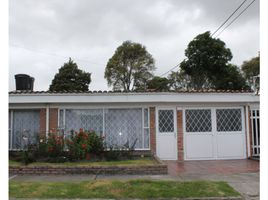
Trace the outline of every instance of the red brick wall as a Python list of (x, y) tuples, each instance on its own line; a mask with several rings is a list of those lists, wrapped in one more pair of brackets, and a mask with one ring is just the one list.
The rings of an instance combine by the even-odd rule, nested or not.
[[(49, 130), (47, 130), (55, 133), (58, 127), (58, 108), (50, 108), (49, 111)], [(42, 108), (40, 111), (39, 120), (39, 126), (40, 138), (44, 138), (46, 135), (46, 108)]]
[(53, 131), (52, 132), (57, 130), (58, 126), (58, 108), (50, 108), (49, 111), (49, 131)]
[(151, 107), (149, 108), (150, 116), (150, 148), (153, 154), (155, 155), (156, 153), (156, 132), (155, 117), (155, 107)]
[(178, 142), (177, 140), (178, 144), (178, 159), (179, 161), (183, 161), (184, 159), (184, 155), (183, 138), (183, 114), (182, 110), (177, 110), (177, 134)]

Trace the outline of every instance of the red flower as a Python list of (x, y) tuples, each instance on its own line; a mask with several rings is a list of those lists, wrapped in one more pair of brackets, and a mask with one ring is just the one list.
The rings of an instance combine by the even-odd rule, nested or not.
[(53, 147), (49, 147), (48, 150), (50, 152), (51, 152), (55, 149)]
[(85, 150), (87, 148), (87, 144), (82, 144), (81, 147)]
[(61, 140), (57, 140), (56, 143), (57, 145), (61, 145), (62, 144)]
[(79, 131), (81, 134), (83, 132), (83, 128), (80, 128)]

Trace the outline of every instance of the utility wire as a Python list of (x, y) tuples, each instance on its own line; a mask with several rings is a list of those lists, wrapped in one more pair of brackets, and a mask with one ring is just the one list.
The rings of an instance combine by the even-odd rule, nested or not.
[(256, 0), (253, 0), (247, 7), (240, 12), (238, 16), (233, 19), (221, 32), (216, 36), (216, 38), (226, 29), (235, 21), (250, 7)]
[(240, 8), (247, 0), (244, 0), (233, 12), (220, 26), (220, 27), (217, 28), (216, 31), (213, 32), (211, 36), (212, 37), (221, 27), (225, 25), (228, 20), (237, 12)]
[[(247, 7), (240, 12), (238, 16), (233, 19), (221, 32), (216, 36), (216, 38), (227, 28), (238, 18), (253, 4), (255, 0), (253, 0)], [(235, 10), (223, 23), (219, 28), (215, 31), (214, 32), (211, 36), (212, 37), (225, 23), (226, 25), (226, 23), (237, 11), (247, 0), (244, 0)], [(165, 75), (179, 66), (179, 64), (177, 64), (177, 65), (161, 75), (159, 76), (163, 76)]]
[[(68, 56), (64, 56), (59, 54), (51, 53), (46, 52), (37, 50), (32, 48), (19, 46), (19, 45), (12, 44), (8, 44), (13, 47), (18, 48), (24, 49), (29, 51), (42, 54), (52, 56), (65, 58), (69, 58)], [(104, 64), (98, 63), (88, 60), (83, 59), (75, 58), (76, 60), (86, 62), (97, 65), (106, 65)]]
[(161, 77), (165, 75), (170, 72), (176, 68), (180, 65), (180, 63), (178, 64), (166, 72), (159, 76)]

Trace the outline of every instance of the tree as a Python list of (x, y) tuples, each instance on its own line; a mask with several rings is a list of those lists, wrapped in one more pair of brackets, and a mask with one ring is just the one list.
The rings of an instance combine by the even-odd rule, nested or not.
[(75, 91), (73, 90), (82, 91), (88, 91), (88, 87), (91, 81), (91, 73), (83, 72), (85, 71), (80, 70), (75, 62), (70, 58), (69, 57), (69, 61), (62, 66), (59, 70), (59, 72), (55, 75), (49, 88), (49, 91), (57, 91), (55, 92), (64, 91)]
[(188, 89), (189, 84), (187, 84), (191, 81), (190, 80), (189, 76), (185, 74), (182, 70), (176, 72), (172, 71), (171, 74), (169, 74), (168, 78), (170, 86), (171, 89), (175, 90), (184, 89)]
[(109, 86), (113, 86), (113, 90), (122, 89), (125, 91), (135, 90), (137, 88), (146, 88), (146, 82), (153, 77), (153, 71), (155, 70), (154, 61), (153, 57), (147, 52), (146, 47), (140, 44), (129, 41), (125, 41), (122, 45), (117, 48), (113, 56), (109, 60), (106, 66), (105, 73), (104, 77), (106, 78)]
[(153, 79), (149, 80), (147, 84), (147, 88), (149, 89), (153, 89), (157, 91), (168, 91), (169, 89), (169, 80), (167, 78), (163, 77), (162, 77), (157, 76), (153, 77)]
[[(253, 86), (254, 88), (254, 77), (258, 76), (260, 73), (260, 57), (258, 56), (253, 58), (248, 61), (244, 61), (241, 67), (243, 74), (245, 78), (249, 85)], [(257, 80), (257, 85), (259, 82), (259, 80)]]
[(183, 75), (188, 75), (189, 82), (187, 84), (187, 88), (200, 89), (204, 88), (225, 89), (242, 89), (247, 86), (243, 81), (242, 75), (237, 67), (229, 63), (232, 58), (232, 54), (230, 49), (225, 47), (225, 43), (219, 39), (211, 38), (210, 32), (206, 32), (197, 36), (189, 43), (187, 48), (185, 51), (185, 55), (187, 58), (180, 63), (181, 70)]

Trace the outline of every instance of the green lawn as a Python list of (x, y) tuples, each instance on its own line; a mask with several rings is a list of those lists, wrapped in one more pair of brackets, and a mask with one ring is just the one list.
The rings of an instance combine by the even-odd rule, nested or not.
[(118, 199), (131, 198), (174, 198), (197, 197), (220, 197), (237, 196), (241, 195), (237, 192), (225, 182), (218, 182), (200, 181), (186, 182), (164, 181), (141, 180), (119, 181), (103, 180), (91, 181), (87, 181), (76, 183), (56, 182), (31, 182), (9, 181), (9, 193), (10, 197), (21, 198), (114, 198)]
[[(127, 160), (117, 161), (111, 161), (93, 162), (84, 161), (76, 162), (72, 162), (58, 163), (54, 163), (36, 162), (28, 164), (28, 166), (50, 166), (54, 167), (65, 166), (130, 166), (128, 165), (135, 166), (148, 165), (152, 165), (157, 163), (157, 161), (151, 158), (144, 158), (140, 159)], [(19, 162), (9, 160), (9, 166), (23, 166), (23, 164)]]

